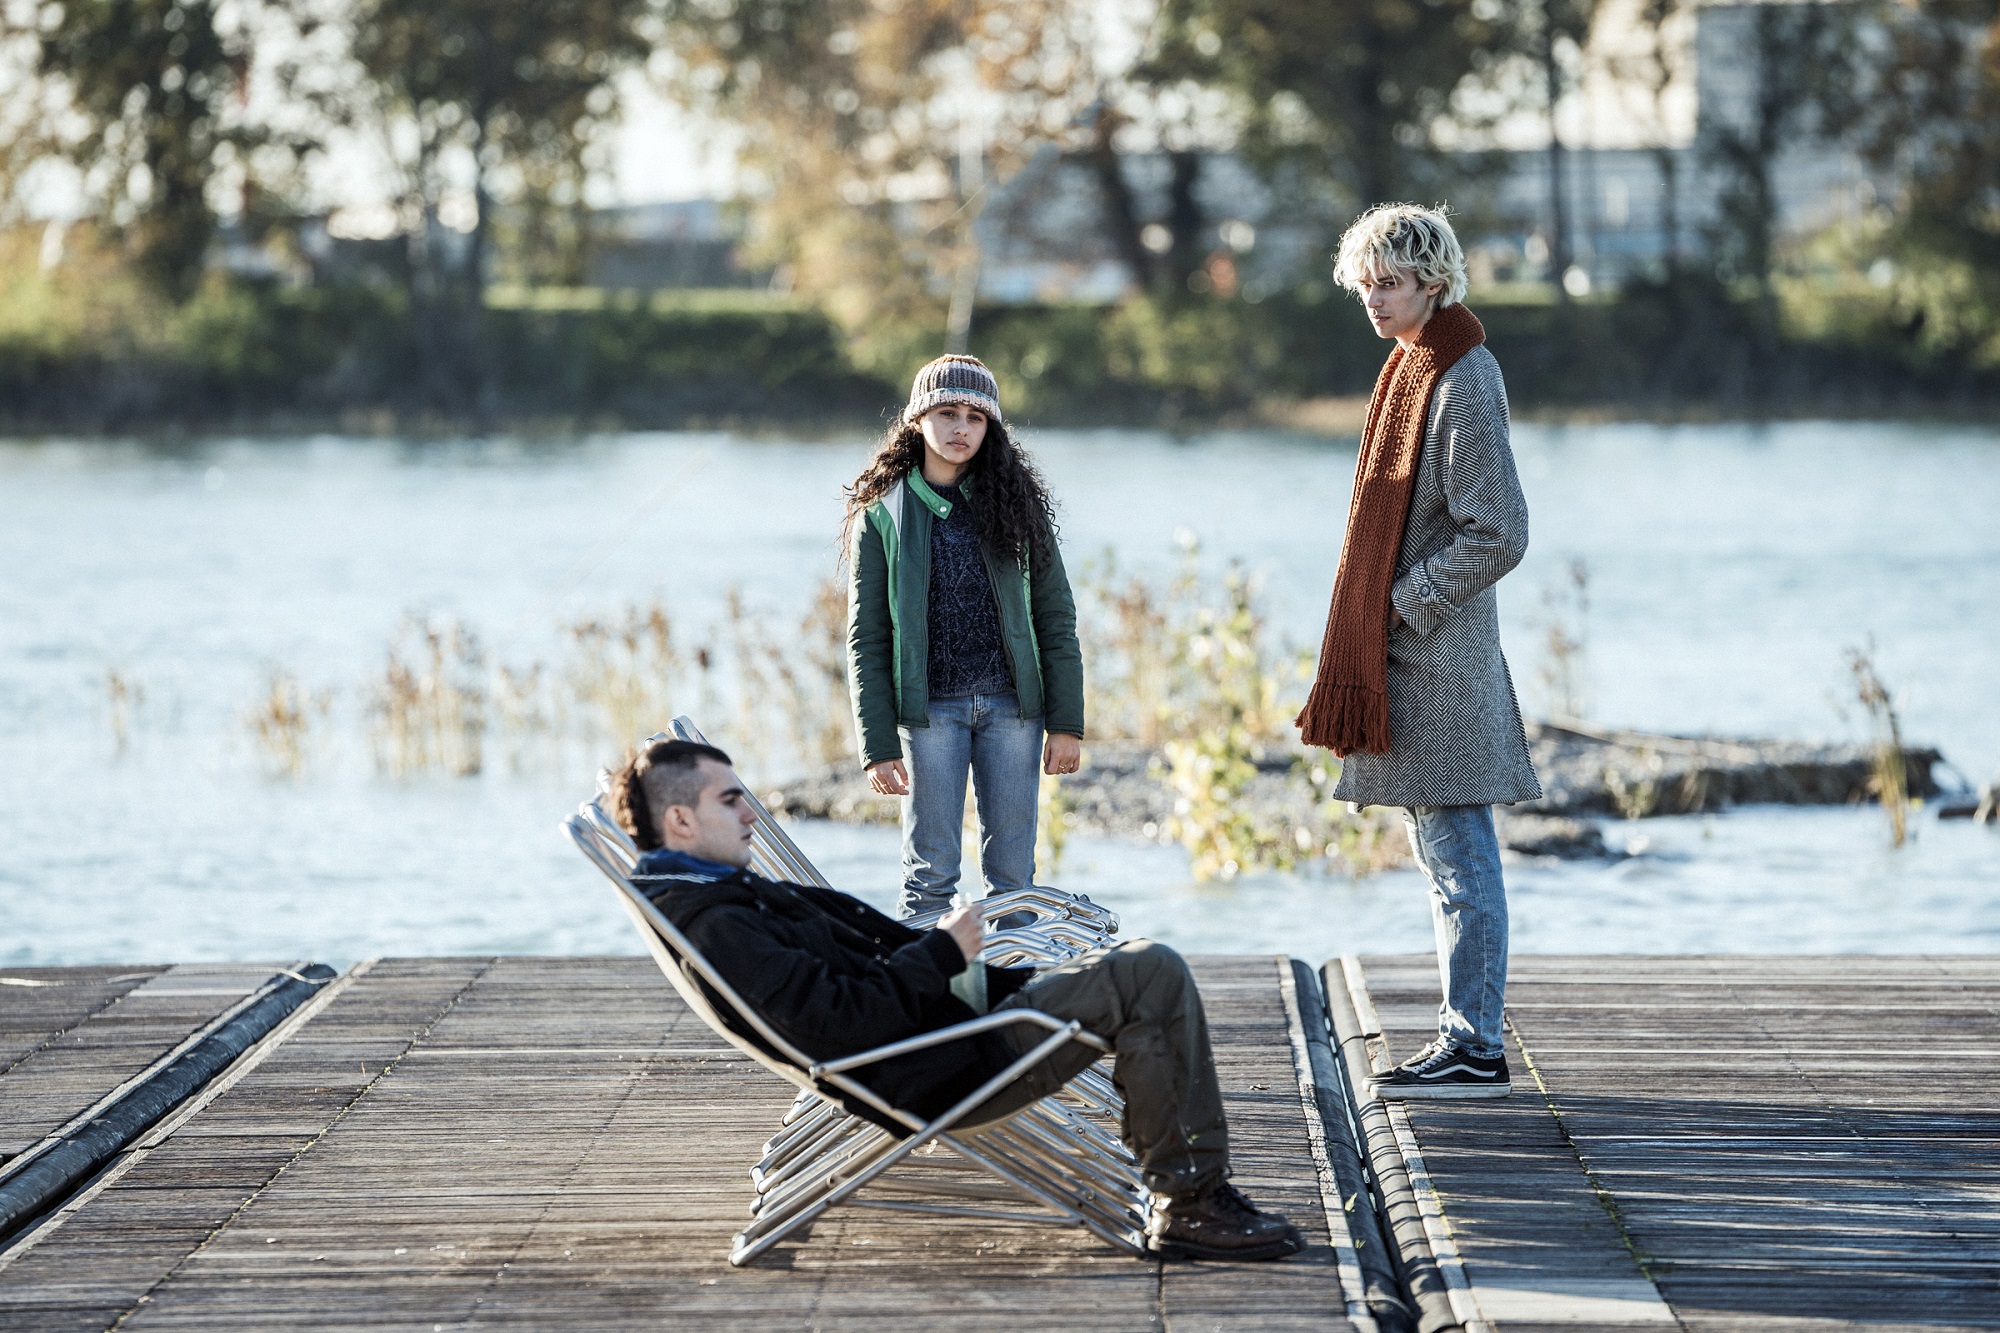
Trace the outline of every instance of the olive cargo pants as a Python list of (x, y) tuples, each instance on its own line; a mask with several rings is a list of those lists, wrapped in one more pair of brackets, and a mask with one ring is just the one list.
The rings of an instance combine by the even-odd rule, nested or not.
[[(1072, 1019), (1115, 1045), (1113, 1080), (1126, 1101), (1121, 1136), (1136, 1157), (1150, 1190), (1170, 1196), (1191, 1195), (1227, 1177), (1228, 1137), (1202, 1000), (1185, 962), (1171, 947), (1142, 939), (1099, 948), (1046, 971), (998, 1007), (1029, 1007), (1066, 1020)], [(1072, 1043), (1030, 1070), (1019, 1082), (978, 1109), (973, 1120), (991, 1120), (1055, 1091), (1100, 1057), (1098, 1051)], [(1048, 1036), (1044, 1029), (1020, 1025), (1000, 1032), (1017, 1054), (1025, 1053)]]

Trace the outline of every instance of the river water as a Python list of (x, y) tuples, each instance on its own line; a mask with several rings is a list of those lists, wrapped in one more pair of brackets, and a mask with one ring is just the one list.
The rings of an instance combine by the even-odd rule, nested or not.
[[(840, 488), (866, 457), (868, 442), (660, 432), (550, 441), (206, 440), (179, 443), (0, 441), (0, 965), (471, 952), (630, 952), (637, 946), (605, 887), (556, 831), (602, 755), (458, 778), (379, 776), (360, 731), (358, 694), (406, 614), (450, 616), (477, 627), (494, 659), (527, 663), (559, 653), (558, 626), (658, 597), (685, 627), (714, 622), (732, 585), (754, 611), (794, 621), (835, 563)], [(1515, 443), (1535, 525), (1529, 558), (1501, 587), (1505, 640), (1526, 705), (1537, 708), (1550, 593), (1579, 559), (1591, 575), (1581, 668), (1595, 722), (1675, 732), (1860, 739), (1844, 651), (1871, 641), (1911, 739), (1936, 745), (1974, 782), (2000, 774), (2000, 431), (1907, 425), (1802, 423), (1770, 426), (1520, 426)], [(1517, 951), (1991, 951), (2000, 947), (2000, 831), (1917, 816), (1911, 844), (1892, 850), (1878, 810), (1751, 810), (1612, 826), (1609, 839), (1640, 854), (1612, 864), (1513, 863), (1509, 870)], [(1317, 640), (1352, 479), (1353, 445), (1279, 435), (1040, 431), (1028, 438), (1058, 497), (1072, 568), (1110, 548), (1123, 567), (1170, 574), (1192, 534), (1212, 567), (1236, 558), (1261, 577), (1275, 626), (1297, 644)], [(1351, 880), (1274, 875), (1196, 886), (1174, 847), (1078, 837), (1055, 881), (1120, 909), (1128, 928), (1194, 950), (1330, 953), (1429, 947), (1422, 885), (1409, 871)], [(334, 723), (297, 777), (271, 778), (245, 720), (275, 666), (331, 693)], [(797, 836), (839, 885), (886, 903), (896, 871), (894, 831), (806, 824)]]

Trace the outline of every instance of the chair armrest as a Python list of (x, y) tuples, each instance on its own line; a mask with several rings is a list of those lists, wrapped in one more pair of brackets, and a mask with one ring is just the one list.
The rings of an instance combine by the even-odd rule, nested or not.
[[(998, 898), (976, 900), (972, 905), (989, 924), (999, 917), (1018, 911), (1027, 911), (1036, 917), (1035, 925), (1063, 919), (1063, 914), (1059, 911), (1035, 905), (1011, 905)], [(933, 909), (901, 920), (903, 924), (915, 930), (934, 928), (942, 917), (956, 908)]]
[(1024, 1006), (1000, 1010), (968, 1021), (843, 1058), (814, 1064), (807, 1070), (812, 1078), (839, 1073), (1013, 1024), (1026, 1023), (1054, 1032), (1073, 1027), (1072, 1039), (1106, 1053), (1113, 1050), (1112, 1044), (1070, 1022)]
[[(975, 904), (989, 922), (999, 917), (1025, 911), (1036, 918), (1035, 926), (1058, 922), (1067, 922), (1080, 929), (1108, 936), (1116, 933), (1120, 922), (1115, 914), (1081, 896), (1042, 886), (1032, 886), (978, 899)], [(936, 909), (904, 919), (904, 924), (916, 930), (932, 926), (951, 908)]]

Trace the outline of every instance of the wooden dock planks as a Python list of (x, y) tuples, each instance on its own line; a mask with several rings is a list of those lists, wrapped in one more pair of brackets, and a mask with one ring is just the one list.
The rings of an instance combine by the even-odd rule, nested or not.
[(280, 964), (229, 964), (0, 970), (0, 1167), (165, 1055), (184, 1039), (265, 983)]
[(329, 1007), (266, 1058), (249, 1081), (224, 1094), (157, 1147), (130, 1152), (110, 1172), (120, 1174), (53, 1229), (0, 1254), (0, 1327), (31, 1329), (102, 1329), (134, 1310), (216, 1231), (321, 1135), (478, 973), (484, 960), (457, 961), (414, 968), (380, 963), (368, 973), (375, 983), (363, 994), (348, 986), (338, 997), (353, 1003)]
[[(1416, 1161), (1444, 1214), (1431, 1230), (1462, 1318), (1476, 1318), (1508, 1333), (1550, 1328), (1671, 1329), (1672, 1315), (1634, 1257), (1514, 1046), (1509, 1047), (1515, 1093), (1502, 1101), (1400, 1104), (1419, 1151)], [(1366, 984), (1394, 1060), (1409, 1057), (1436, 1034), (1439, 980), (1436, 960), (1429, 956), (1364, 959)]]
[[(1628, 1240), (1682, 1327), (1697, 1333), (1871, 1328), (2000, 1329), (2000, 1049), (2000, 959), (1977, 957), (1669, 957), (1515, 958), (1508, 991), (1516, 1096), (1505, 1103), (1412, 1106), (1411, 1120), (1474, 1289), (1540, 1271), (1552, 1284), (1582, 1266), (1617, 1270), (1617, 1253)], [(1371, 991), (1399, 1056), (1409, 1054), (1435, 1028), (1436, 966), (1430, 957), (1365, 960)], [(1536, 1328), (1534, 1319), (1493, 1318), (1500, 1330)], [(1544, 1102), (1522, 1053), (1549, 1091)], [(1615, 1209), (1591, 1205), (1600, 1189)]]
[[(1343, 1301), (1324, 1232), (1273, 958), (1198, 959), (1231, 1117), (1239, 1184), (1306, 1227), (1316, 1248), (1289, 1264), (1243, 1267), (1139, 1264), (1076, 1232), (844, 1211), (747, 1271), (721, 1259), (749, 1194), (744, 1169), (789, 1099), (785, 1087), (711, 1038), (643, 959), (397, 959), (366, 965), (248, 1075), (158, 1142), (141, 1141), (58, 1225), (0, 1256), (0, 1327), (26, 1329), (496, 1326), (893, 1327), (1342, 1329)], [(1517, 1093), (1505, 1103), (1411, 1106), (1408, 1124), (1443, 1211), (1437, 1223), (1479, 1318), (1498, 1331), (1665, 1328), (1655, 1307), (1688, 1331), (2000, 1328), (1999, 958), (1517, 958), (1509, 996)], [(152, 969), (101, 969), (61, 1000), (0, 991), (0, 1027), (15, 1051), (0, 1092), (58, 1035), (84, 1027), (157, 980), (157, 1002), (196, 1004)], [(1436, 963), (1417, 957), (1366, 960), (1374, 1005), (1399, 1055), (1413, 1051), (1434, 1025)], [(140, 1015), (74, 1046), (138, 1068), (159, 1052), (166, 1008)]]
[(1315, 1248), (1283, 1265), (1161, 1267), (1121, 1256), (1082, 1232), (842, 1210), (749, 1270), (729, 1270), (723, 1258), (750, 1196), (746, 1170), (790, 1099), (788, 1087), (719, 1043), (686, 1011), (646, 959), (385, 960), (353, 979), (266, 1061), (27, 1250), (0, 1260), (0, 1323), (11, 1328), (267, 1328), (294, 1323), (422, 1329), (438, 1327), (894, 1327), (1343, 1329), (1349, 1326), (1317, 1191), (1278, 984), (1279, 959), (1207, 959), (1196, 962), (1219, 1051), (1241, 1185), (1306, 1228)]

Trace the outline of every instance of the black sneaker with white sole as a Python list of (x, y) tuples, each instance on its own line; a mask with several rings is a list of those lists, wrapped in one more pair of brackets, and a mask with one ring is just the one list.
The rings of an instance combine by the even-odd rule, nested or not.
[(1511, 1092), (1510, 1073), (1504, 1056), (1480, 1057), (1448, 1043), (1435, 1042), (1403, 1065), (1371, 1079), (1372, 1090), (1382, 1099), (1470, 1099), (1507, 1097)]

